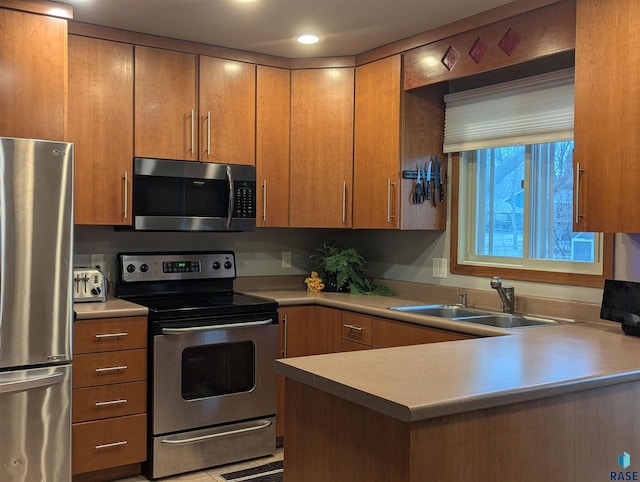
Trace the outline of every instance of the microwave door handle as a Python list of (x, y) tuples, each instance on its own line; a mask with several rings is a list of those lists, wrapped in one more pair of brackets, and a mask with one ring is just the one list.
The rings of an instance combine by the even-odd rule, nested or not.
[(228, 231), (230, 229), (233, 217), (234, 205), (235, 196), (234, 189), (234, 183), (232, 170), (231, 166), (227, 165), (227, 176), (229, 180), (229, 195), (228, 212), (227, 223), (226, 227)]

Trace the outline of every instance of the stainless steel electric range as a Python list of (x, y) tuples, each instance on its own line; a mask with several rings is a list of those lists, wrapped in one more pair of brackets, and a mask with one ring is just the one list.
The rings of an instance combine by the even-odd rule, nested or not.
[(118, 297), (149, 308), (148, 364), (149, 403), (148, 456), (145, 472), (151, 479), (272, 454), (276, 445), (275, 418), (277, 399), (277, 380), (273, 365), (278, 346), (278, 323), (277, 303), (273, 300), (233, 292), (236, 269), (235, 254), (231, 250), (187, 253), (120, 253), (117, 257), (119, 275), (117, 285)]

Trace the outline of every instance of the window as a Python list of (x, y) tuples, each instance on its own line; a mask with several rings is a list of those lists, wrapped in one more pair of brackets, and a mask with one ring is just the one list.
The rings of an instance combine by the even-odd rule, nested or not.
[(497, 275), (517, 279), (597, 286), (601, 286), (603, 278), (612, 275), (612, 237), (596, 233), (573, 232), (573, 69), (548, 74), (445, 96), (446, 106), (445, 151), (453, 153), (453, 187), (458, 194), (457, 203), (452, 203), (452, 272), (484, 276)]
[(600, 236), (590, 233), (577, 233), (572, 231), (573, 215), (573, 202), (572, 141), (557, 142), (523, 146), (513, 146), (462, 152), (461, 192), (464, 199), (464, 212), (460, 217), (468, 229), (460, 231), (461, 258), (468, 262), (500, 264), (513, 267), (599, 274), (603, 271), (596, 261), (600, 259)]

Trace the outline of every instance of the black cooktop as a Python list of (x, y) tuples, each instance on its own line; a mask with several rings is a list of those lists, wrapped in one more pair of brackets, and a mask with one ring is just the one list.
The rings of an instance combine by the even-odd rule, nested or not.
[(249, 313), (260, 313), (276, 311), (278, 306), (275, 300), (234, 292), (229, 293), (210, 293), (142, 296), (138, 297), (126, 297), (128, 301), (147, 307), (149, 311), (149, 321), (155, 321), (170, 318), (194, 318), (224, 316)]

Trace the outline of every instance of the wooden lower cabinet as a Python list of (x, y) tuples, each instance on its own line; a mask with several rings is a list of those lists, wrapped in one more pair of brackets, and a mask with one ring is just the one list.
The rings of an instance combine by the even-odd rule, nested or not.
[[(279, 307), (279, 318), (280, 342), (279, 351), (281, 358), (331, 353), (341, 351), (340, 327), (342, 311), (326, 307), (309, 305), (303, 306)], [(276, 421), (277, 427), (276, 432), (278, 437), (282, 437), (284, 433), (284, 377), (278, 375), (278, 404)]]
[(146, 370), (147, 353), (146, 346), (147, 317), (124, 317), (117, 318), (76, 321), (74, 327), (72, 459), (73, 482), (90, 481), (94, 482), (113, 480), (140, 473), (140, 463), (146, 460), (147, 401)]
[(73, 441), (72, 462), (74, 474), (90, 472), (101, 470), (106, 468), (138, 463), (146, 459), (146, 413), (96, 421), (77, 423), (73, 423), (72, 434)]
[[(460, 340), (475, 338), (475, 336), (456, 332), (412, 324), (345, 310), (320, 306), (292, 306), (279, 308), (280, 322), (280, 356), (284, 358), (342, 352)], [(277, 436), (281, 439), (285, 433), (284, 417), (285, 407), (285, 378), (279, 375), (278, 383)]]
[(462, 340), (476, 338), (475, 336), (456, 332), (412, 324), (403, 322), (380, 318), (374, 318), (373, 341), (373, 346), (377, 348), (403, 346), (451, 341)]
[(347, 311), (343, 311), (342, 316), (342, 351), (351, 351), (372, 348), (382, 348), (460, 340), (476, 338), (471, 335), (398, 321)]

